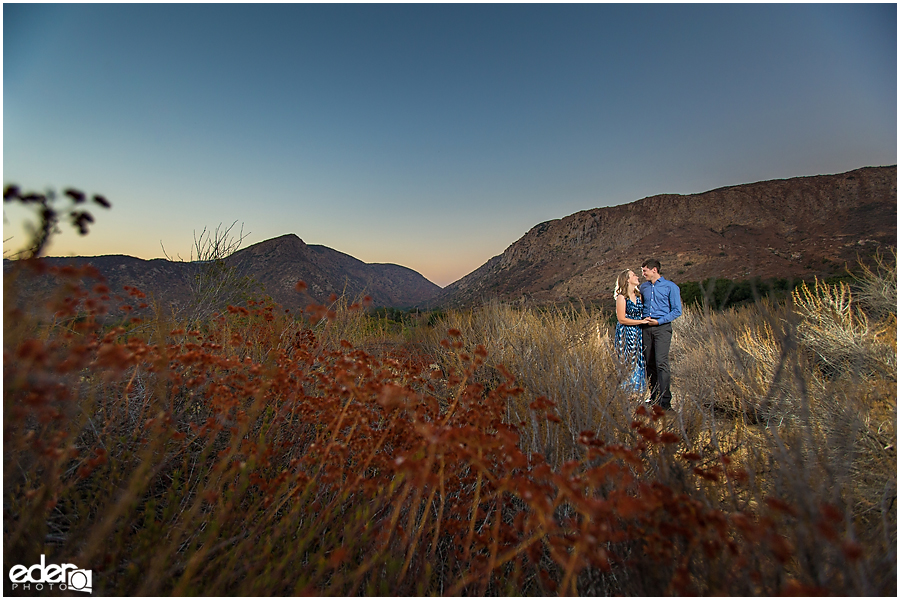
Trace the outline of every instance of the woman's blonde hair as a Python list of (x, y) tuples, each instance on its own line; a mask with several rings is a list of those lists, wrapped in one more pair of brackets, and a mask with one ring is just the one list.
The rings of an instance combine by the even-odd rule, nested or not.
[[(629, 274), (635, 272), (630, 269), (626, 269), (619, 274), (616, 281), (613, 297), (615, 299), (619, 294), (626, 296)], [(636, 287), (635, 292), (637, 297), (641, 297), (640, 291), (638, 287)]]

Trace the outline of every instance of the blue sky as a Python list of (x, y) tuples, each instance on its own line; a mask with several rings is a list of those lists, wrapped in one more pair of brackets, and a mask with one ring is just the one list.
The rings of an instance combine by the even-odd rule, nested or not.
[[(290, 232), (369, 262), (392, 262), (413, 268), (442, 287), (467, 274), (510, 245), (537, 223), (592, 208), (621, 204), (659, 193), (691, 193), (761, 180), (830, 173), (897, 162), (897, 5), (748, 5), (357, 5), (3, 4), (3, 179), (31, 190), (72, 186), (110, 198), (112, 211), (94, 211), (98, 221), (87, 238), (65, 231), (50, 250), (51, 255), (128, 254), (145, 258), (189, 253), (194, 231), (238, 220), (249, 233), (245, 245)], [(19, 246), (22, 214), (5, 206), (4, 252)]]

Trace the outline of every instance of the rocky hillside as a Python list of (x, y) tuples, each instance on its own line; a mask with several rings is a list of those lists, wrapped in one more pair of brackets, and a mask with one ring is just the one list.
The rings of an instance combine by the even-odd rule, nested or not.
[[(311, 303), (326, 303), (331, 294), (347, 294), (351, 300), (367, 295), (371, 296), (373, 306), (410, 307), (423, 305), (439, 292), (441, 288), (413, 270), (395, 264), (369, 264), (325, 246), (305, 244), (297, 235), (290, 234), (261, 242), (237, 252), (226, 259), (226, 264), (243, 277), (249, 277), (257, 283), (253, 288), (270, 296), (282, 306), (293, 310), (304, 308)], [(198, 263), (174, 262), (162, 259), (144, 260), (128, 256), (112, 255), (93, 257), (50, 257), (40, 259), (50, 266), (93, 264), (107, 280), (109, 289), (121, 292), (125, 286), (133, 286), (162, 302), (163, 306), (188, 306), (191, 296), (190, 283), (204, 266)], [(46, 297), (54, 283), (46, 277), (21, 277), (15, 284), (24, 290), (27, 298)], [(308, 287), (302, 295), (294, 288), (299, 279), (305, 281)], [(4, 270), (10, 267), (10, 261), (4, 260)]]
[(624, 205), (588, 210), (535, 226), (499, 256), (494, 257), (477, 270), (446, 287), (432, 302), (437, 306), (463, 306), (477, 304), (491, 297), (509, 301), (559, 302), (572, 298), (591, 300), (610, 298), (616, 275), (625, 268), (638, 269), (645, 258), (660, 259), (664, 276), (675, 281), (700, 281), (710, 277), (737, 279), (781, 277), (808, 278), (844, 272), (844, 266), (884, 246), (897, 246), (897, 166), (864, 168), (842, 174), (794, 178), (727, 187), (692, 195), (656, 195)]
[[(250, 274), (278, 302), (284, 306), (306, 306), (310, 301), (323, 302), (333, 293), (339, 296), (345, 294), (352, 299), (366, 294), (372, 297), (374, 306), (403, 307), (421, 306), (433, 298), (442, 289), (414, 270), (394, 264), (365, 263), (351, 256), (321, 245), (306, 245), (297, 235), (289, 234), (253, 245), (232, 255), (227, 261), (243, 272)], [(307, 282), (306, 303), (299, 302), (295, 286), (298, 280)]]

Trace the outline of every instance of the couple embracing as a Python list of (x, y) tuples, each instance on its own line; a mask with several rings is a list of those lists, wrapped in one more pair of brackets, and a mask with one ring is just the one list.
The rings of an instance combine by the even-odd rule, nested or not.
[(671, 410), (670, 372), (668, 355), (672, 336), (672, 321), (682, 314), (680, 290), (676, 284), (662, 277), (660, 261), (648, 258), (643, 264), (641, 270), (645, 280), (642, 284), (633, 270), (625, 270), (617, 278), (615, 293), (617, 322), (615, 337), (615, 347), (619, 358), (626, 370), (625, 388), (632, 392), (643, 396), (649, 384), (650, 394), (649, 403)]

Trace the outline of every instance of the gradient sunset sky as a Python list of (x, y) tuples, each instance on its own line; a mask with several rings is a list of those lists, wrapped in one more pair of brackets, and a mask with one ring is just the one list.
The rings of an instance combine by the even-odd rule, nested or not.
[[(897, 163), (897, 10), (895, 4), (759, 5), (469, 5), (3, 4), (3, 181), (33, 191), (74, 187), (109, 198), (112, 211), (94, 210), (97, 222), (85, 238), (66, 229), (50, 249), (50, 255), (126, 254), (143, 258), (189, 254), (194, 231), (236, 221), (249, 233), (244, 246), (290, 232), (369, 262), (389, 262), (411, 267), (442, 287), (459, 279), (508, 247), (534, 225), (582, 210), (626, 203), (658, 193), (690, 193), (763, 180), (832, 173)], [(22, 213), (5, 205), (4, 253), (22, 246)]]

